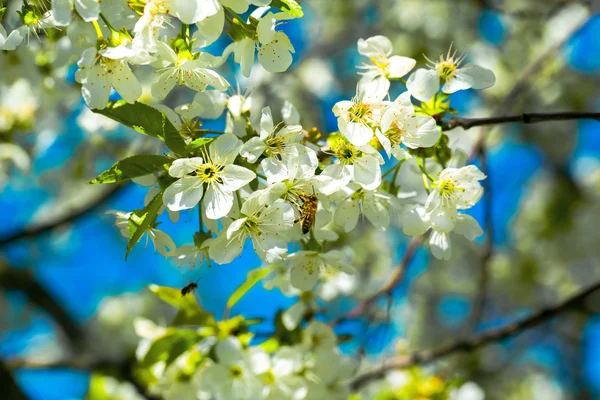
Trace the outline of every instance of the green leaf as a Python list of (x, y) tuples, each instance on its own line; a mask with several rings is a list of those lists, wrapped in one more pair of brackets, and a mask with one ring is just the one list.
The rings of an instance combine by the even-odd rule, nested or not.
[(205, 137), (201, 137), (203, 138), (198, 138), (188, 144), (187, 143), (186, 149), (188, 152), (192, 152), (196, 151), (200, 149), (211, 142), (216, 138), (212, 137), (208, 138)]
[(264, 267), (253, 270), (248, 273), (246, 281), (235, 290), (226, 303), (226, 307), (230, 309), (255, 285), (273, 271), (273, 267), (269, 266), (268, 267)]
[(176, 155), (187, 155), (186, 147), (186, 143), (178, 131), (175, 127), (169, 120), (166, 115), (162, 111), (162, 134), (164, 138), (165, 143), (169, 149), (173, 151)]
[(171, 325), (174, 326), (182, 326), (186, 325), (201, 326), (209, 325), (214, 326), (216, 323), (213, 315), (202, 308), (199, 304), (194, 296), (190, 294), (183, 296), (180, 289), (168, 287), (164, 287), (155, 285), (150, 285), (150, 290), (154, 293), (163, 301), (179, 309), (179, 311)]
[(168, 168), (172, 162), (171, 158), (159, 155), (135, 155), (116, 162), (110, 169), (103, 172), (96, 178), (88, 183), (93, 184), (101, 184), (112, 183), (131, 179), (162, 171), (168, 170)]
[(130, 104), (121, 99), (120, 101), (112, 102), (104, 109), (94, 109), (93, 111), (112, 119), (134, 129), (138, 132), (162, 140), (171, 150), (177, 154), (184, 154), (186, 145), (184, 140), (170, 121), (169, 121), (164, 112), (150, 106), (137, 102)]
[(154, 223), (157, 215), (162, 205), (162, 197), (163, 191), (161, 191), (152, 199), (144, 209), (134, 210), (129, 219), (129, 226), (130, 238), (127, 245), (126, 258), (133, 247), (138, 243), (142, 236)]
[(302, 8), (299, 3), (295, 0), (273, 0), (270, 5), (271, 7), (279, 9), (287, 13), (288, 14), (298, 18), (303, 17), (304, 15)]
[(141, 361), (142, 366), (151, 366), (161, 361), (165, 361), (167, 366), (174, 362), (178, 357), (197, 343), (202, 338), (194, 330), (176, 329), (169, 329), (164, 335), (154, 341)]

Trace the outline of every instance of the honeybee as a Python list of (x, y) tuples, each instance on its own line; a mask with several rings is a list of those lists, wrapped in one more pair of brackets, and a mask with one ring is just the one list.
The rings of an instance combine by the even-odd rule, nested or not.
[(196, 290), (198, 286), (197, 283), (193, 282), (191, 282), (183, 288), (181, 290), (182, 297), (187, 295), (187, 294), (191, 293)]
[(299, 208), (300, 217), (294, 222), (301, 221), (302, 233), (304, 234), (308, 233), (314, 224), (317, 210), (318, 202), (317, 197), (314, 193), (312, 194), (303, 193), (298, 196), (302, 203)]

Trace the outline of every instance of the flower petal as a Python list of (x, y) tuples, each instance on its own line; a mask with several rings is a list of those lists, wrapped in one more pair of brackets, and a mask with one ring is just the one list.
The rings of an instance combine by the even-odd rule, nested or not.
[(408, 57), (398, 56), (393, 56), (388, 59), (389, 64), (387, 68), (388, 74), (388, 78), (401, 78), (407, 74), (413, 69), (416, 64), (416, 60)]
[(402, 225), (403, 231), (406, 235), (411, 236), (416, 236), (424, 234), (430, 227), (429, 215), (428, 215), (423, 207), (417, 207), (404, 214), (402, 221)]
[(178, 211), (195, 207), (203, 196), (203, 186), (201, 181), (196, 177), (186, 177), (181, 178), (170, 185), (163, 194), (163, 202), (168, 209), (172, 211)]
[(243, 144), (243, 142), (233, 134), (227, 133), (221, 135), (210, 144), (209, 151), (212, 161), (218, 164), (231, 164), (237, 156)]
[(249, 163), (255, 163), (258, 159), (263, 153), (267, 147), (266, 146), (261, 139), (257, 137), (253, 137), (245, 143), (240, 150), (240, 155), (245, 158), (246, 158)]
[(222, 185), (214, 184), (209, 186), (203, 200), (203, 206), (204, 204), (207, 218), (212, 219), (219, 219), (226, 216), (230, 212), (233, 205), (234, 199), (232, 192), (225, 189)]
[(406, 86), (412, 96), (421, 101), (427, 101), (432, 98), (439, 89), (440, 81), (436, 71), (427, 69), (418, 69), (408, 78)]
[(392, 52), (392, 44), (390, 40), (386, 37), (381, 35), (377, 35), (369, 38), (365, 40), (361, 38), (359, 39), (357, 44), (358, 48), (358, 52), (362, 55), (368, 57), (372, 57), (384, 55), (390, 55)]
[(269, 43), (261, 45), (258, 51), (258, 58), (261, 65), (269, 72), (283, 72), (287, 70), (291, 64), (293, 59), (291, 53), (295, 51), (288, 37), (282, 32), (276, 32), (273, 40)]
[[(178, 159), (173, 162), (169, 168), (169, 176), (180, 178), (193, 172), (199, 169), (203, 163), (203, 159), (199, 157), (194, 157), (192, 158), (186, 158)], [(153, 182), (157, 181), (154, 178)]]
[(223, 181), (223, 187), (228, 191), (232, 192), (237, 190), (249, 183), (256, 178), (256, 174), (247, 168), (236, 165), (230, 164), (225, 166), (220, 176)]

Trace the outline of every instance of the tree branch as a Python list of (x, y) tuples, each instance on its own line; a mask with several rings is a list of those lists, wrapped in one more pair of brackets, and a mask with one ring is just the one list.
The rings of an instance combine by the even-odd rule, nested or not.
[(28, 400), (28, 398), (20, 388), (14, 379), (9, 368), (1, 358), (0, 361), (0, 394), (2, 395), (2, 399), (9, 400)]
[(529, 329), (533, 328), (570, 309), (577, 306), (588, 296), (600, 289), (600, 282), (598, 282), (568, 298), (554, 306), (541, 309), (527, 317), (498, 328), (494, 328), (472, 336), (431, 349), (419, 351), (406, 356), (397, 357), (379, 368), (359, 376), (351, 383), (352, 390), (357, 390), (373, 380), (382, 378), (388, 370), (406, 368), (415, 365), (428, 363), (457, 352), (471, 351), (478, 348), (519, 334)]
[(492, 125), (512, 123), (531, 124), (551, 121), (593, 119), (600, 122), (600, 113), (588, 112), (558, 112), (556, 113), (526, 113), (519, 115), (482, 118), (453, 118), (442, 124), (442, 129), (446, 131), (460, 127), (466, 130), (474, 127)]
[(486, 178), (483, 182), (484, 192), (484, 213), (485, 229), (486, 233), (483, 248), (483, 254), (481, 258), (479, 276), (479, 280), (473, 302), (473, 309), (465, 326), (463, 331), (466, 335), (470, 334), (474, 331), (481, 320), (485, 309), (487, 294), (490, 284), (490, 277), (489, 264), (494, 252), (493, 199), (489, 161), (486, 145), (479, 146), (480, 165), (482, 172), (486, 174)]
[(400, 285), (403, 282), (409, 265), (413, 259), (416, 252), (422, 241), (422, 236), (418, 236), (413, 238), (409, 243), (399, 264), (395, 266), (392, 274), (380, 289), (354, 307), (354, 308), (344, 315), (330, 322), (330, 326), (335, 326), (346, 320), (353, 319), (358, 317), (379, 298), (385, 295), (391, 295), (394, 289)]
[(81, 350), (84, 344), (84, 333), (82, 329), (72, 318), (58, 301), (40, 284), (35, 280), (30, 271), (13, 268), (5, 264), (0, 264), (0, 287), (9, 290), (18, 290), (24, 292), (30, 302), (47, 312), (56, 322), (61, 327), (74, 350)]
[(106, 202), (110, 200), (124, 188), (125, 184), (116, 184), (89, 203), (81, 207), (64, 214), (56, 216), (53, 220), (40, 224), (34, 224), (12, 234), (10, 234), (0, 239), (0, 248), (18, 240), (26, 238), (35, 237), (48, 232), (56, 228), (71, 222), (89, 213), (94, 211), (103, 206)]

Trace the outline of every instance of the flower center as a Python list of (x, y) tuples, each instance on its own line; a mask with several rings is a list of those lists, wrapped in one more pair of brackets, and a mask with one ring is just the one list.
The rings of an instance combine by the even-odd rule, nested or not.
[(274, 384), (275, 382), (275, 377), (272, 371), (273, 370), (268, 370), (265, 375), (264, 378), (264, 380), (265, 384), (270, 385)]
[(220, 174), (222, 167), (212, 164), (206, 163), (201, 165), (199, 169), (196, 171), (199, 178), (204, 182), (210, 184), (215, 183), (222, 183), (222, 179), (220, 178)]
[(384, 136), (390, 140), (392, 146), (400, 145), (402, 142), (402, 136), (404, 132), (404, 128), (403, 130), (398, 124), (393, 124), (385, 133), (384, 131)]
[(332, 140), (331, 148), (335, 155), (340, 161), (343, 165), (351, 165), (355, 163), (357, 159), (363, 156), (363, 152), (359, 150), (354, 146), (343, 136), (338, 136), (333, 142)]
[(369, 58), (370, 59), (374, 65), (382, 71), (385, 72), (390, 64), (386, 56), (374, 56)]
[(372, 117), (372, 113), (371, 106), (368, 104), (360, 102), (356, 102), (349, 110), (350, 117), (352, 122), (366, 121), (368, 119)]
[(255, 216), (249, 216), (246, 220), (243, 225), (243, 228), (247, 234), (252, 235), (250, 234), (255, 234), (259, 236), (263, 233), (262, 232), (259, 227), (259, 221), (257, 217)]
[(230, 368), (230, 373), (231, 377), (235, 379), (241, 377), (243, 373), (243, 371), (241, 367), (235, 365), (231, 367)]
[(458, 64), (452, 57), (443, 61), (439, 62), (436, 66), (437, 71), (441, 78), (446, 81), (450, 80), (456, 73), (458, 68)]
[(281, 155), (285, 153), (287, 147), (288, 147), (286, 142), (283, 137), (277, 136), (273, 136), (266, 139), (265, 143), (267, 147), (266, 152), (268, 157), (276, 157), (280, 162), (282, 159)]
[(447, 178), (440, 180), (436, 185), (441, 196), (445, 198), (451, 198), (456, 191), (465, 191), (465, 189), (457, 186), (456, 185), (451, 179)]

